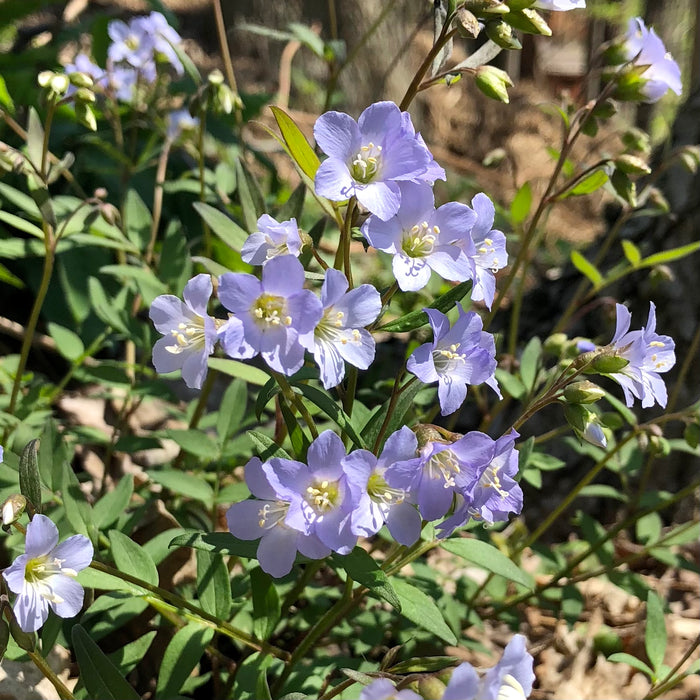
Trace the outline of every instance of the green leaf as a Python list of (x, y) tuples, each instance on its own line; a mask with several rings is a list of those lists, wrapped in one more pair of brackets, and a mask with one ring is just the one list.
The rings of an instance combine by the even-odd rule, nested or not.
[(348, 573), (351, 578), (369, 589), (378, 597), (386, 601), (399, 612), (401, 612), (401, 603), (388, 578), (369, 553), (357, 545), (349, 555), (342, 556), (338, 554), (332, 554), (333, 560)]
[(140, 696), (124, 678), (118, 669), (102, 651), (89, 634), (79, 623), (72, 626), (71, 635), (72, 645), (80, 670), (80, 677), (90, 697), (102, 700), (140, 700)]
[(151, 213), (141, 197), (135, 189), (129, 189), (126, 194), (123, 210), (124, 214), (124, 228), (127, 238), (141, 251), (145, 251), (149, 243), (151, 236), (151, 229), (153, 223)]
[(155, 564), (149, 554), (139, 545), (126, 535), (116, 530), (109, 530), (109, 537), (112, 555), (116, 565), (119, 570), (137, 577), (153, 585), (158, 585), (159, 578)]
[(365, 442), (355, 430), (350, 419), (338, 404), (327, 394), (323, 391), (315, 387), (305, 384), (299, 384), (294, 387), (299, 390), (303, 395), (306, 398), (319, 408), (344, 431), (358, 448), (366, 448)]
[(630, 654), (622, 652), (618, 652), (610, 655), (607, 659), (608, 661), (616, 663), (625, 663), (642, 672), (652, 678), (654, 675), (653, 671), (643, 662)]
[(267, 405), (281, 390), (275, 378), (273, 377), (268, 380), (268, 381), (258, 393), (255, 405), (255, 410), (256, 418), (260, 421), (262, 415)]
[(1, 210), (0, 211), (0, 221), (3, 221), (18, 230), (29, 234), (43, 241), (44, 239), (44, 234), (43, 230), (20, 216)]
[(39, 173), (41, 171), (44, 136), (44, 129), (39, 116), (35, 108), (30, 106), (27, 128), (26, 143), (27, 141), (27, 156), (29, 161)]
[(272, 578), (259, 567), (255, 567), (250, 572), (250, 577), (253, 607), (253, 631), (256, 637), (261, 640), (267, 640), (273, 632), (280, 618), (281, 610), (281, 602)]
[(108, 655), (108, 657), (119, 669), (121, 673), (128, 674), (144, 658), (154, 639), (157, 633), (157, 630), (152, 630), (134, 641), (124, 645), (124, 646)]
[(661, 535), (663, 524), (662, 520), (658, 513), (654, 511), (639, 518), (635, 524), (635, 533), (638, 540), (642, 543), (648, 546), (657, 542)]
[(88, 535), (94, 543), (97, 539), (97, 532), (93, 520), (92, 509), (80, 487), (80, 483), (72, 468), (68, 462), (64, 462), (63, 465), (61, 489), (67, 518), (75, 532)]
[(172, 469), (167, 470), (155, 471), (150, 471), (149, 474), (153, 481), (163, 486), (174, 493), (201, 501), (206, 505), (211, 505), (214, 497), (214, 492), (210, 484), (201, 477), (185, 472)]
[(602, 283), (603, 277), (597, 268), (589, 261), (577, 250), (571, 250), (571, 261), (578, 271), (586, 276), (591, 283), (596, 287)]
[(167, 293), (168, 289), (156, 276), (150, 268), (124, 264), (112, 264), (101, 266), (100, 272), (104, 274), (108, 274), (119, 278), (134, 281), (146, 304), (149, 306), (156, 297)]
[(650, 590), (647, 597), (647, 615), (645, 631), (645, 648), (652, 667), (658, 676), (663, 663), (667, 644), (667, 635), (662, 602), (658, 595)]
[(15, 275), (4, 265), (0, 264), (0, 281), (14, 287), (18, 289), (22, 289), (26, 286), (20, 278)]
[(41, 488), (37, 454), (38, 440), (34, 439), (27, 444), (22, 451), (19, 462), (19, 484), (21, 493), (34, 507), (38, 513), (41, 513)]
[(621, 241), (622, 246), (624, 254), (627, 259), (632, 266), (635, 267), (638, 265), (642, 258), (641, 254), (638, 248), (632, 241), (626, 239)]
[(230, 437), (236, 433), (238, 428), (242, 422), (246, 411), (247, 395), (247, 388), (244, 381), (237, 379), (230, 383), (221, 400), (216, 426), (219, 444), (223, 445)]
[(453, 632), (447, 625), (439, 609), (433, 599), (401, 578), (394, 578), (392, 584), (401, 604), (401, 614), (416, 625), (434, 634), (447, 643), (453, 645), (457, 645), (457, 640)]
[[(234, 221), (229, 217), (211, 205), (201, 202), (194, 202), (193, 207), (214, 233), (217, 236), (228, 246), (235, 251), (240, 253), (242, 247), (249, 235)], [(255, 227), (249, 230), (254, 231)]]
[(681, 259), (700, 250), (700, 240), (680, 247), (654, 254), (642, 260), (641, 265), (646, 266), (651, 266), (670, 262)]
[(511, 204), (510, 211), (511, 220), (514, 225), (522, 223), (527, 217), (530, 211), (532, 202), (532, 190), (529, 182), (525, 182), (520, 188), (516, 194)]
[(41, 216), (35, 201), (29, 196), (23, 192), (3, 182), (0, 182), (0, 195), (6, 199), (15, 206), (35, 220), (40, 221)]
[[(396, 431), (404, 424), (404, 419), (406, 415), (413, 406), (415, 397), (419, 391), (423, 389), (424, 385), (419, 381), (408, 380), (413, 383), (401, 393), (394, 407), (388, 424), (384, 434), (384, 438)], [(368, 445), (372, 448), (377, 438), (390, 406), (390, 398), (387, 401), (375, 410), (361, 432), (362, 437)]]
[(196, 586), (199, 603), (204, 610), (222, 620), (228, 620), (230, 615), (232, 602), (231, 587), (228, 570), (222, 556), (215, 552), (208, 552), (204, 550), (196, 550), (197, 568), (197, 581)]
[(259, 700), (273, 700), (267, 678), (267, 668), (261, 668), (256, 679), (256, 692), (255, 697)]
[(493, 545), (473, 538), (456, 538), (444, 540), (443, 544), (444, 549), (491, 572), (521, 585), (529, 589), (534, 589), (534, 581), (531, 575), (524, 571)]
[(10, 114), (14, 114), (15, 110), (14, 104), (12, 99), (7, 89), (6, 83), (1, 74), (0, 77), (0, 104), (6, 108)]
[(286, 202), (281, 206), (276, 215), (277, 220), (284, 221), (294, 218), (299, 221), (302, 213), (306, 192), (306, 186), (304, 182), (301, 182), (290, 195)]
[(213, 637), (214, 629), (192, 622), (178, 630), (170, 641), (165, 651), (161, 664), (158, 677), (156, 691), (156, 698), (163, 700), (169, 700), (177, 696), (182, 686), (201, 659), (206, 647)]
[(184, 50), (182, 47), (175, 43), (170, 44), (170, 45), (182, 64), (186, 73), (197, 87), (201, 84), (201, 77), (196, 65)]
[(567, 190), (557, 198), (559, 199), (563, 199), (570, 196), (578, 196), (590, 194), (604, 185), (608, 182), (608, 175), (602, 170), (596, 170), (577, 183), (573, 188)]
[(98, 529), (103, 529), (113, 524), (127, 509), (133, 493), (134, 483), (134, 479), (132, 474), (127, 474), (121, 478), (117, 486), (112, 491), (108, 491), (93, 507), (93, 513), (95, 524)]
[(101, 283), (94, 277), (89, 277), (88, 282), (88, 291), (92, 307), (96, 314), (102, 321), (116, 330), (128, 336), (131, 335), (124, 315), (107, 296)]
[(170, 548), (184, 546), (209, 552), (217, 552), (234, 556), (240, 556), (256, 560), (257, 556), (258, 541), (241, 541), (229, 533), (220, 532), (203, 534), (199, 531), (189, 530), (170, 541)]
[(527, 390), (520, 379), (520, 378), (501, 368), (497, 368), (495, 375), (500, 387), (509, 395), (513, 398), (518, 399), (525, 395)]
[(538, 371), (542, 348), (541, 342), (539, 338), (535, 336), (528, 343), (522, 353), (520, 364), (520, 373), (522, 381), (528, 391), (532, 391), (535, 387), (535, 383)]
[(270, 378), (268, 374), (261, 370), (248, 364), (234, 360), (221, 358), (209, 357), (208, 362), (209, 368), (221, 372), (230, 376), (240, 378), (251, 384), (259, 386), (264, 386)]
[(254, 445), (259, 456), (262, 461), (267, 461), (274, 457), (285, 459), (292, 459), (289, 454), (269, 437), (263, 433), (250, 429), (247, 433)]
[(165, 431), (169, 438), (173, 440), (185, 451), (194, 455), (205, 461), (212, 461), (217, 460), (220, 456), (220, 450), (218, 445), (204, 433), (197, 430), (169, 429)]
[(240, 203), (245, 227), (248, 232), (254, 232), (257, 228), (257, 221), (259, 213), (255, 201), (248, 175), (240, 159), (235, 161), (237, 188), (236, 192)]
[(289, 150), (290, 155), (300, 168), (309, 178), (313, 180), (320, 165), (320, 160), (314, 151), (311, 147), (303, 134), (292, 119), (281, 109), (272, 105), (270, 108), (274, 116), (280, 130), (283, 139)]
[(145, 589), (130, 582), (124, 581), (122, 578), (88, 567), (79, 572), (76, 580), (84, 587), (104, 591), (123, 591), (128, 593), (133, 596), (144, 596), (147, 592)]
[(290, 409), (286, 402), (281, 402), (279, 407), (287, 429), (289, 440), (291, 444), (293, 453), (295, 458), (304, 461), (310, 442), (306, 435), (303, 431), (295, 415)]
[(61, 355), (67, 359), (73, 361), (77, 360), (83, 355), (85, 348), (81, 339), (76, 333), (53, 322), (49, 322), (48, 327), (49, 335), (53, 338), (56, 343), (57, 348)]
[[(377, 330), (389, 332), (406, 332), (423, 326), (429, 323), (428, 316), (422, 311), (414, 311), (386, 324), (380, 326)], [(428, 308), (432, 308), (446, 314), (450, 310), (469, 293), (472, 287), (472, 281), (467, 281), (459, 284), (437, 299), (434, 303), (429, 305)]]
[(606, 484), (589, 484), (580, 490), (579, 495), (582, 496), (600, 498), (612, 498), (624, 502), (628, 502), (628, 496), (611, 486)]
[(457, 665), (460, 660), (447, 656), (434, 656), (432, 657), (414, 657), (398, 663), (387, 669), (388, 673), (397, 674), (424, 673), (433, 673)]

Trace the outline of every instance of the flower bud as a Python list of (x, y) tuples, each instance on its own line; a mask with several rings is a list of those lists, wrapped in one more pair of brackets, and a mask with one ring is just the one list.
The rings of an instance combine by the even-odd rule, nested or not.
[(564, 333), (555, 333), (546, 338), (543, 344), (544, 351), (554, 356), (561, 356), (568, 339), (567, 335)]
[(224, 75), (218, 68), (208, 74), (207, 78), (207, 82), (211, 85), (215, 86), (219, 86), (224, 84)]
[(476, 70), (475, 81), (478, 88), (487, 96), (505, 103), (509, 103), (509, 97), (507, 91), (507, 86), (514, 86), (511, 80), (506, 72), (489, 65), (483, 65)]
[(418, 694), (425, 700), (441, 700), (445, 692), (446, 688), (445, 684), (438, 679), (432, 676), (425, 676), (418, 681)]
[(89, 104), (80, 101), (75, 103), (75, 111), (78, 121), (92, 131), (97, 131), (97, 125), (95, 116)]
[(522, 44), (513, 34), (512, 26), (503, 21), (489, 21), (486, 25), (486, 32), (489, 38), (501, 48), (508, 49), (518, 50), (522, 48)]
[(453, 22), (453, 24), (461, 36), (468, 38), (476, 38), (481, 31), (481, 27), (475, 15), (463, 6), (457, 8)]
[(671, 450), (670, 444), (666, 438), (655, 435), (649, 435), (649, 450), (651, 454), (662, 456), (667, 456), (670, 454)]
[(620, 356), (613, 350), (603, 349), (603, 351), (594, 358), (589, 366), (586, 370), (587, 373), (597, 373), (606, 374), (618, 372), (629, 364), (629, 360)]
[(551, 36), (552, 32), (546, 21), (536, 10), (529, 8), (525, 8), (518, 11), (513, 11), (509, 13), (505, 19), (513, 27), (527, 33), (536, 35)]
[(6, 499), (1, 508), (0, 511), (2, 518), (2, 524), (6, 526), (16, 522), (24, 512), (27, 504), (26, 498), (20, 494), (13, 494)]
[(52, 79), (55, 74), (51, 71), (43, 71), (38, 74), (37, 81), (38, 85), (42, 88), (48, 88)]
[(88, 88), (82, 87), (76, 90), (75, 96), (75, 100), (86, 103), (95, 103), (96, 99), (94, 92)]
[(566, 420), (575, 433), (580, 439), (602, 448), (606, 448), (607, 440), (596, 415), (591, 411), (580, 404), (568, 404), (564, 406), (564, 412)]
[(689, 145), (682, 148), (679, 153), (678, 157), (681, 163), (690, 173), (695, 174), (697, 171), (700, 164), (700, 146), (695, 145), (693, 146)]
[(85, 73), (78, 71), (71, 73), (68, 77), (71, 84), (78, 88), (91, 88), (94, 86), (94, 82), (91, 76)]
[(64, 94), (68, 88), (70, 82), (67, 76), (63, 74), (54, 74), (50, 81), (50, 87), (53, 92), (60, 96)]
[(614, 162), (615, 167), (626, 174), (637, 175), (646, 175), (651, 173), (651, 169), (645, 161), (637, 156), (629, 154), (623, 154), (615, 159)]
[(509, 6), (499, 0), (468, 0), (461, 5), (467, 10), (479, 16), (488, 15), (502, 15), (507, 14), (510, 10)]
[(605, 396), (605, 392), (597, 385), (587, 380), (582, 380), (573, 383), (567, 386), (564, 391), (564, 397), (566, 401), (572, 404), (584, 404), (593, 403), (601, 399)]
[(632, 127), (624, 132), (621, 138), (622, 142), (628, 150), (644, 153), (649, 153), (651, 149), (650, 137), (646, 132), (636, 127)]
[(423, 447), (430, 442), (444, 442), (443, 438), (434, 425), (424, 424), (418, 424), (412, 428), (416, 436), (419, 449)]

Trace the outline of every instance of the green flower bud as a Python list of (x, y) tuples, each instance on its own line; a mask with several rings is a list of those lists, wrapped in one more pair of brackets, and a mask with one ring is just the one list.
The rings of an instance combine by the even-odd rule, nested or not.
[(208, 74), (207, 78), (207, 82), (211, 85), (215, 86), (219, 86), (224, 84), (224, 75), (218, 68)]
[(518, 50), (522, 48), (522, 44), (513, 34), (512, 26), (503, 21), (490, 21), (486, 23), (486, 32), (488, 37), (501, 48), (514, 50)]
[(655, 435), (649, 435), (649, 449), (650, 453), (661, 456), (668, 456), (671, 451), (671, 447), (667, 439), (663, 437)]
[(604, 350), (593, 359), (590, 365), (586, 370), (587, 373), (595, 373), (608, 374), (618, 372), (629, 364), (629, 360), (618, 355), (614, 351)]
[(476, 70), (475, 77), (475, 81), (478, 88), (487, 96), (505, 103), (509, 103), (509, 97), (507, 91), (507, 86), (514, 86), (511, 80), (506, 72), (489, 65), (483, 65)]
[(418, 694), (425, 700), (441, 700), (446, 689), (446, 685), (433, 676), (428, 676), (421, 678), (418, 682)]
[(479, 16), (490, 15), (502, 15), (507, 14), (510, 10), (509, 6), (499, 0), (468, 0), (461, 5), (467, 10)]
[(412, 428), (416, 436), (419, 449), (424, 446), (429, 442), (445, 442), (445, 441), (434, 425), (426, 424), (418, 424)]
[(518, 11), (513, 11), (504, 17), (504, 21), (508, 22), (513, 28), (518, 29), (524, 32), (531, 34), (547, 36), (551, 36), (552, 32), (544, 18), (534, 9), (525, 8)]
[(564, 333), (556, 333), (551, 335), (544, 341), (543, 346), (544, 351), (554, 356), (560, 356), (562, 353), (568, 340), (568, 336)]
[(72, 73), (68, 76), (70, 83), (76, 87), (81, 88), (91, 88), (95, 85), (92, 77), (85, 73), (77, 71)]
[(568, 404), (564, 406), (565, 418), (578, 437), (583, 440), (598, 447), (605, 448), (607, 444), (607, 439), (600, 424), (596, 415), (591, 411), (580, 404)]
[(573, 383), (567, 386), (564, 391), (564, 397), (566, 401), (572, 404), (584, 404), (593, 403), (599, 400), (605, 396), (605, 392), (597, 385), (587, 380), (582, 380)]
[(88, 103), (94, 103), (96, 100), (95, 94), (90, 89), (85, 87), (82, 87), (76, 90), (75, 97), (76, 101)]
[(621, 171), (626, 174), (637, 175), (646, 175), (651, 173), (651, 169), (644, 160), (636, 156), (629, 154), (623, 154), (615, 159), (614, 162), (615, 166)]
[(650, 137), (646, 132), (636, 127), (632, 127), (624, 132), (621, 138), (622, 142), (628, 150), (644, 153), (649, 153), (651, 149)]
[(55, 74), (54, 72), (50, 71), (42, 71), (37, 78), (37, 83), (41, 88), (45, 88), (49, 87), (51, 81)]
[(57, 95), (61, 96), (65, 93), (69, 86), (70, 82), (67, 76), (63, 74), (54, 74), (50, 81), (50, 87), (53, 92)]
[(89, 104), (80, 101), (75, 103), (75, 111), (78, 121), (92, 131), (96, 131), (97, 127), (95, 116)]

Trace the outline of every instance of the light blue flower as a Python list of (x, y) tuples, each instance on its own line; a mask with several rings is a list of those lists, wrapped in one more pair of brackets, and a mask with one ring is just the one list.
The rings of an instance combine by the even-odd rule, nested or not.
[(90, 565), (93, 555), (93, 547), (89, 539), (82, 535), (75, 535), (58, 544), (58, 529), (50, 519), (43, 515), (35, 515), (28, 525), (26, 531), (25, 554), (19, 556), (3, 573), (8, 586), (17, 596), (13, 606), (14, 613), (21, 628), (26, 632), (35, 632), (46, 622), (50, 607), (59, 617), (68, 618), (76, 616), (82, 608), (84, 592), (82, 587), (75, 579), (78, 572)]
[(283, 222), (279, 222), (271, 216), (264, 214), (257, 221), (258, 230), (252, 233), (246, 240), (241, 249), (241, 256), (244, 261), (252, 265), (263, 265), (273, 258), (285, 255), (291, 255), (298, 258), (302, 248), (302, 242), (297, 223), (295, 218)]

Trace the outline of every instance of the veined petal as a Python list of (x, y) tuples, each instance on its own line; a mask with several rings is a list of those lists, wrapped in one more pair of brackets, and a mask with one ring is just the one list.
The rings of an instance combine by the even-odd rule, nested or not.
[(332, 157), (322, 162), (315, 175), (315, 184), (316, 194), (332, 201), (343, 201), (348, 199), (355, 194), (356, 184), (352, 177), (346, 161)]
[(257, 555), (261, 568), (270, 575), (276, 578), (281, 578), (291, 571), (297, 552), (296, 546), (299, 533), (294, 530), (280, 526), (269, 530), (261, 540), (257, 550)]
[(45, 582), (50, 588), (53, 595), (60, 600), (49, 601), (50, 606), (59, 617), (66, 618), (71, 618), (76, 616), (80, 611), (83, 605), (84, 593), (83, 587), (74, 579), (69, 576), (61, 574), (57, 574), (47, 578)]
[(30, 633), (38, 630), (45, 622), (48, 616), (49, 608), (47, 600), (41, 596), (35, 587), (31, 585), (26, 585), (18, 595), (13, 605), (13, 610), (21, 629), (25, 632)]
[(416, 348), (407, 361), (407, 370), (419, 378), (423, 383), (428, 384), (438, 381), (439, 376), (435, 368), (432, 352), (433, 348), (429, 342)]
[(408, 256), (403, 253), (398, 253), (393, 256), (392, 263), (392, 269), (399, 287), (403, 291), (418, 291), (426, 286), (430, 279), (431, 273), (431, 269), (425, 258), (413, 258)]
[(94, 553), (93, 545), (88, 538), (83, 535), (73, 535), (56, 546), (53, 551), (52, 557), (61, 560), (63, 567), (76, 571), (80, 571), (89, 566), (92, 561)]
[(30, 558), (34, 558), (48, 554), (54, 549), (58, 542), (59, 534), (56, 525), (46, 516), (37, 513), (32, 519), (27, 526), (26, 531), (25, 552)]
[(335, 111), (331, 111), (320, 116), (314, 126), (314, 137), (318, 145), (325, 154), (343, 161), (348, 161), (359, 148), (361, 139), (358, 124), (347, 114)]
[(211, 275), (202, 273), (197, 275), (188, 281), (183, 290), (183, 297), (185, 302), (192, 311), (198, 315), (203, 317), (208, 315), (207, 308), (209, 300), (213, 291)]
[(455, 380), (449, 376), (439, 377), (438, 394), (441, 411), (441, 415), (445, 416), (453, 413), (460, 408), (466, 398), (467, 392), (467, 388), (466, 384)]
[(385, 221), (395, 215), (399, 209), (401, 198), (398, 183), (391, 181), (385, 182), (379, 181), (356, 187), (355, 195), (360, 203), (370, 212)]

